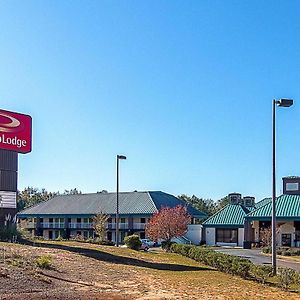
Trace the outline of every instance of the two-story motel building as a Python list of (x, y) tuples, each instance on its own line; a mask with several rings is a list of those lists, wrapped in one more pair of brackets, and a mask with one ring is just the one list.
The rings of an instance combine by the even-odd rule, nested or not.
[[(85, 238), (89, 238), (94, 237), (93, 220), (94, 216), (101, 213), (108, 215), (109, 217), (107, 224), (107, 240), (116, 241), (116, 193), (110, 193), (102, 192), (102, 193), (68, 195), (60, 195), (18, 213), (18, 218), (22, 221), (26, 220), (26, 227), (33, 235), (40, 236), (46, 239), (55, 239), (59, 237), (69, 238), (73, 236), (79, 235)], [(141, 238), (145, 238), (145, 225), (153, 214), (163, 207), (174, 207), (178, 205), (183, 205), (187, 206), (188, 211), (191, 216), (191, 224), (197, 224), (207, 216), (174, 196), (160, 191), (136, 192), (123, 192), (119, 193), (119, 241), (122, 242), (125, 236), (133, 233), (138, 234)], [(201, 235), (198, 242), (200, 243)], [(200, 227), (196, 232), (200, 231)]]

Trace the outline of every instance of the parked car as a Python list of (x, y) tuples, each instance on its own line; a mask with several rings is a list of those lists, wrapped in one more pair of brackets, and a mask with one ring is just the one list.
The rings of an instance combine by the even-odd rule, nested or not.
[(143, 242), (142, 243), (140, 249), (141, 250), (148, 251), (149, 249), (149, 245), (147, 243)]
[(150, 240), (151, 239), (141, 239), (141, 242), (146, 244), (150, 247), (155, 247), (156, 242), (155, 244), (155, 242)]

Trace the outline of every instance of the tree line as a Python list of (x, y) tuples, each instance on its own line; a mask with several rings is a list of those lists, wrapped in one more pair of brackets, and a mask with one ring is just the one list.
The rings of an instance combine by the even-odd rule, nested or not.
[(60, 191), (54, 192), (49, 192), (45, 189), (44, 188), (40, 189), (32, 187), (26, 187), (23, 191), (18, 191), (17, 202), (17, 207), (18, 211), (20, 211), (33, 206), (39, 203), (50, 199), (57, 195), (81, 194), (82, 192), (79, 190), (75, 188), (74, 189), (66, 190), (62, 193), (58, 192)]
[(213, 215), (214, 214), (229, 203), (229, 199), (228, 196), (226, 196), (216, 201), (209, 199), (199, 198), (195, 195), (189, 196), (185, 194), (183, 194), (178, 196), (178, 198), (184, 201), (192, 206), (197, 209), (205, 213), (208, 217)]

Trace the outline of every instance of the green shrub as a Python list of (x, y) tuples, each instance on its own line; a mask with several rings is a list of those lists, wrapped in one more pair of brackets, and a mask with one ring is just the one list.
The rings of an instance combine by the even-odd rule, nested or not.
[(107, 240), (103, 240), (96, 243), (100, 245), (111, 246), (115, 246), (115, 243), (112, 241)]
[(295, 271), (294, 278), (294, 283), (298, 285), (300, 285), (300, 271)]
[(36, 263), (37, 267), (44, 269), (50, 269), (52, 261), (51, 257), (49, 255), (46, 255), (39, 257), (36, 259)]
[[(255, 265), (247, 259), (214, 251), (210, 248), (198, 246), (184, 245), (174, 244), (170, 246), (170, 251), (176, 253), (186, 256), (200, 263), (208, 265), (215, 268), (220, 271), (239, 276), (246, 279), (249, 278), (253, 278), (262, 283), (265, 283), (268, 278), (272, 276), (272, 267), (263, 265)], [(278, 274), (278, 280), (281, 287), (287, 290), (291, 283), (295, 283), (300, 284), (300, 272), (296, 272), (292, 269), (284, 268), (280, 268)], [(268, 251), (269, 251), (269, 248), (264, 248)], [(286, 252), (288, 250), (282, 249)]]
[(124, 238), (124, 242), (128, 248), (135, 250), (139, 250), (142, 244), (138, 235), (129, 235), (131, 236), (127, 236)]
[(161, 245), (162, 249), (163, 249), (168, 252), (171, 251), (171, 247), (173, 244), (177, 244), (175, 242), (167, 241), (162, 241)]
[(251, 273), (254, 278), (259, 282), (264, 284), (268, 278), (272, 276), (272, 268), (271, 266), (263, 265), (252, 265), (251, 269)]
[(250, 277), (250, 271), (253, 264), (249, 260), (217, 252), (209, 248), (203, 247), (199, 247), (188, 245), (171, 245), (171, 251), (182, 255), (187, 256), (199, 262), (213, 267), (223, 272), (231, 274), (240, 276), (244, 278)]
[(264, 247), (263, 249), (262, 247), (262, 252), (266, 254), (272, 253), (272, 251), (271, 247)]
[(292, 252), (291, 249), (288, 249), (286, 250), (284, 255), (287, 256), (292, 256)]
[(295, 281), (295, 277), (296, 273), (295, 270), (288, 268), (279, 268), (277, 276), (279, 280), (279, 284), (282, 288), (286, 290), (289, 288), (290, 284), (294, 282)]
[(192, 246), (190, 245), (183, 244), (179, 244), (173, 243), (170, 247), (170, 251), (176, 253), (181, 254), (181, 255), (189, 257), (189, 252)]
[(20, 236), (20, 234), (16, 227), (17, 226), (12, 225), (10, 226), (0, 226), (0, 241), (6, 241), (11, 242), (17, 240)]

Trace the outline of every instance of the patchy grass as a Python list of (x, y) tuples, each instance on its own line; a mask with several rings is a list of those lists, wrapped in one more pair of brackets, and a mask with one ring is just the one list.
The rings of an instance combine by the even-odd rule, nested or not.
[[(170, 299), (292, 299), (300, 299), (299, 294), (282, 291), (278, 288), (262, 285), (252, 281), (248, 281), (217, 271), (212, 268), (202, 265), (188, 258), (176, 254), (157, 251), (146, 252), (114, 247), (74, 242), (56, 242), (41, 242), (39, 247), (5, 244), (9, 247), (22, 254), (39, 255), (50, 255), (53, 266), (50, 270), (42, 270), (42, 276), (51, 279), (51, 283), (44, 283), (35, 287), (44, 291), (44, 286), (47, 284), (48, 296), (59, 299), (82, 299), (137, 299), (141, 300)], [(36, 292), (30, 294), (31, 299), (39, 299), (40, 295)], [(21, 288), (15, 291), (15, 296), (22, 292)], [(0, 243), (0, 262), (1, 260), (1, 247), (4, 243)], [(0, 280), (0, 295), (3, 293)], [(9, 266), (19, 269), (18, 266)], [(100, 294), (102, 298), (97, 298)]]

